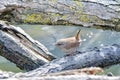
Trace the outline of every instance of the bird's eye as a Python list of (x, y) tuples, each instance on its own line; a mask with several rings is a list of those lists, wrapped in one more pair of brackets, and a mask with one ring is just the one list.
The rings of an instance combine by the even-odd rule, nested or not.
[(63, 43), (56, 43), (55, 45), (59, 46), (64, 45)]
[(61, 45), (65, 45), (61, 43), (56, 44), (59, 45), (60, 46)]

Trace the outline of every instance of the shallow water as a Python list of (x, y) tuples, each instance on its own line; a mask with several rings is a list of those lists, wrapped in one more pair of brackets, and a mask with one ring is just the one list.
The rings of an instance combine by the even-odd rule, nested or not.
[[(33, 37), (33, 38), (39, 41), (47, 47), (49, 51), (58, 57), (58, 58), (64, 55), (64, 53), (62, 53), (59, 49), (54, 46), (55, 42), (59, 39), (68, 37), (73, 36), (74, 36), (74, 35), (78, 29), (82, 29), (81, 33), (81, 37), (83, 41), (83, 42), (79, 48), (79, 50), (83, 51), (89, 48), (98, 47), (100, 47), (106, 45), (111, 45), (115, 43), (120, 43), (120, 33), (118, 32), (107, 30), (106, 31), (98, 29), (92, 28), (85, 28), (78, 26), (65, 26), (61, 25), (57, 26), (47, 25), (28, 25), (22, 24), (24, 25), (16, 25), (19, 26), (23, 29), (26, 30), (24, 31)], [(0, 58), (0, 69), (5, 70), (10, 70), (15, 72), (19, 72), (20, 70), (17, 68), (16, 68), (14, 64), (12, 64), (6, 60), (2, 58)], [(118, 65), (110, 67), (107, 69), (105, 69), (105, 73), (110, 72), (111, 72), (115, 75), (120, 75), (120, 66)]]

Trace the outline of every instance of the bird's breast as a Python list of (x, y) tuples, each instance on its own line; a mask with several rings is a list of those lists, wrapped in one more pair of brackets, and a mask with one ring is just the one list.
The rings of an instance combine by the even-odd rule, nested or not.
[(79, 47), (80, 43), (81, 42), (69, 42), (63, 47), (67, 49)]
[(75, 48), (65, 49), (66, 48), (60, 49), (66, 54), (72, 54), (76, 52), (77, 48), (78, 47), (73, 47)]

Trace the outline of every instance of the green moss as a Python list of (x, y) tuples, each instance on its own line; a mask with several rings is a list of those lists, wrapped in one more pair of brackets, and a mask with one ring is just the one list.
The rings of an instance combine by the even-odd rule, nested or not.
[(42, 20), (41, 16), (37, 14), (28, 14), (25, 20), (24, 19), (24, 23), (37, 23), (41, 20)]
[(93, 26), (97, 29), (102, 29), (102, 27), (100, 26)]
[(71, 9), (69, 10), (74, 10), (76, 8), (73, 6), (68, 7)]
[(79, 18), (80, 21), (85, 22), (89, 22), (90, 20), (87, 15), (81, 15)]
[(96, 16), (91, 16), (91, 21), (101, 24), (104, 24), (106, 22)]
[(51, 22), (50, 18), (46, 18), (41, 22), (44, 24), (51, 24)]
[(64, 20), (68, 17), (64, 15), (60, 18), (62, 18)]
[(76, 5), (80, 7), (83, 7), (82, 3), (79, 1), (75, 1)]
[(51, 13), (51, 16), (54, 17), (59, 17), (61, 15), (56, 13)]
[(24, 23), (34, 23), (47, 24), (48, 23), (49, 24), (51, 22), (49, 17), (43, 16), (40, 15), (42, 14), (28, 14), (24, 20)]
[(83, 5), (80, 1), (75, 1), (75, 3), (79, 9), (80, 10), (75, 11), (79, 14), (83, 13), (82, 12), (82, 9), (80, 9), (84, 6)]
[(83, 14), (79, 16), (79, 20), (83, 22), (91, 23), (95, 23), (104, 24), (105, 22), (106, 21), (102, 20), (96, 16), (94, 16), (89, 15), (85, 14), (87, 15)]
[(50, 2), (57, 3), (57, 0), (49, 0), (52, 1)]
[(113, 23), (118, 23), (119, 21), (119, 19), (118, 19), (115, 18), (111, 19)]

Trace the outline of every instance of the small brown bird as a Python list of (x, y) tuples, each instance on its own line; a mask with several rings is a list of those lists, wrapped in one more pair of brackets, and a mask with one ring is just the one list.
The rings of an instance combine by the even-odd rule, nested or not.
[(82, 42), (80, 36), (80, 31), (82, 30), (79, 30), (75, 35), (74, 37), (67, 38), (58, 40), (55, 45), (59, 48), (61, 49), (61, 52), (62, 50), (65, 54), (66, 55), (70, 55), (74, 54), (77, 50), (77, 49), (81, 43)]

